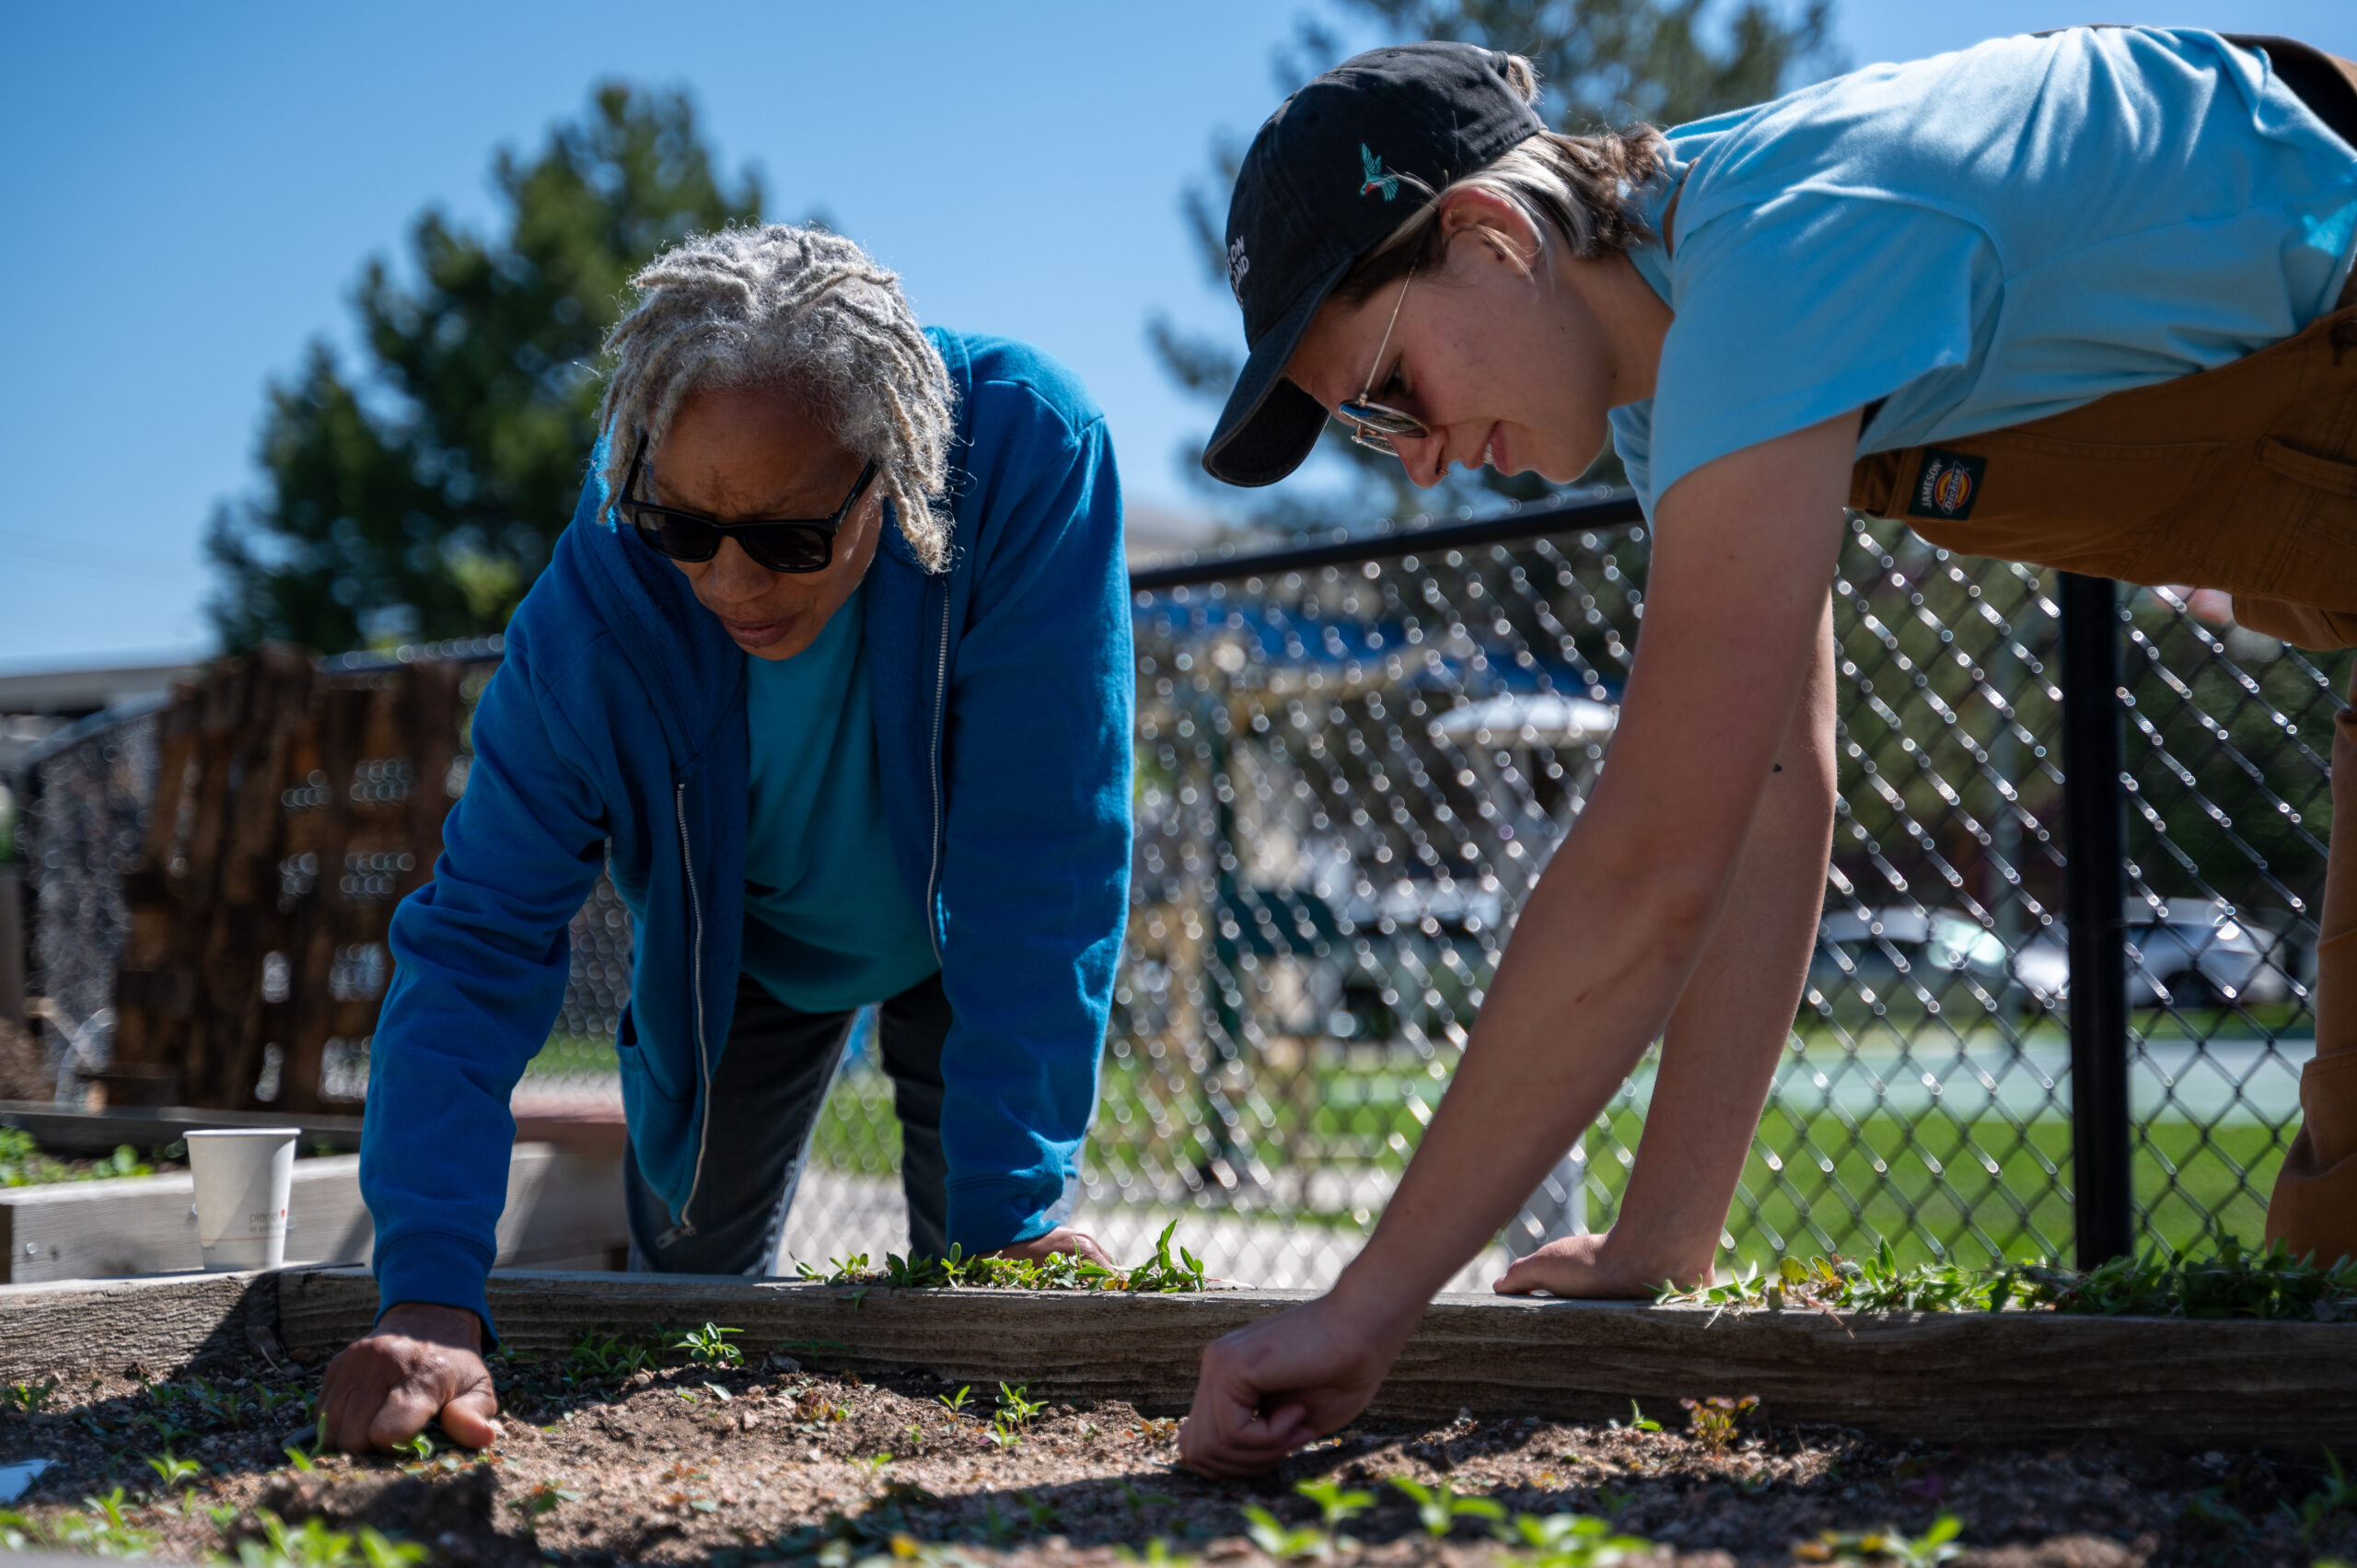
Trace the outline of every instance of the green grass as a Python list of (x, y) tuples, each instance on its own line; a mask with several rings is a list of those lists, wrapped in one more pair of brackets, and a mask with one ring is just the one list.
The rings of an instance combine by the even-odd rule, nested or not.
[[(1770, 1265), (1789, 1252), (1865, 1253), (1888, 1237), (1902, 1266), (1945, 1260), (1973, 1265), (2071, 1254), (2068, 1117), (2049, 1115), (2018, 1125), (1994, 1114), (1962, 1122), (1942, 1111), (1910, 1123), (1895, 1116), (1800, 1111), (1771, 1104), (1747, 1163), (1729, 1228), (1736, 1243), (1728, 1262)], [(1446, 1085), (1426, 1068), (1316, 1063), (1238, 1095), (1255, 1156), (1274, 1170), (1332, 1162), (1399, 1170)], [(2137, 1200), (2150, 1214), (2142, 1241), (2172, 1249), (2228, 1236), (2257, 1239), (2283, 1144), (2266, 1125), (2164, 1120), (2140, 1126), (2133, 1156)], [(1192, 1085), (1172, 1081), (1159, 1063), (1113, 1058), (1104, 1067), (1098, 1121), (1086, 1159), (1093, 1172), (1153, 1179), (1192, 1167), (1217, 1152), (1205, 1137)], [(862, 1063), (838, 1080), (822, 1112), (814, 1144), (821, 1167), (884, 1179), (899, 1168), (900, 1134), (888, 1078)], [(1598, 1229), (1611, 1221), (1643, 1121), (1641, 1107), (1620, 1105), (1589, 1138), (1588, 1221)], [(611, 1070), (611, 1046), (576, 1037), (556, 1037), (534, 1066), (540, 1072)], [(1367, 1222), (1355, 1213), (1295, 1213), (1294, 1223), (1355, 1231)]]

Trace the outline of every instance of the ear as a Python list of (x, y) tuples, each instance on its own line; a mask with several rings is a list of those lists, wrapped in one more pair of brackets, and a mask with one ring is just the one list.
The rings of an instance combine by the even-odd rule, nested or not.
[(1471, 185), (1446, 193), (1440, 203), (1440, 226), (1445, 238), (1452, 242), (1462, 235), (1475, 237), (1488, 252), (1523, 276), (1530, 276), (1543, 250), (1543, 240), (1523, 211), (1514, 203), (1491, 191)]

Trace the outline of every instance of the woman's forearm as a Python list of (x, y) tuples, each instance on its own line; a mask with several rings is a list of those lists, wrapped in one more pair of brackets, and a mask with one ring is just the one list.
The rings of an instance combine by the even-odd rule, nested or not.
[[(1807, 691), (1823, 691), (1829, 587), (1840, 536), (1840, 496), (1858, 424), (1853, 413), (1699, 469), (1664, 494), (1655, 534), (1645, 623), (1606, 769), (1589, 802), (1526, 906), (1454, 1079), (1371, 1240), (1337, 1288), (1392, 1315), (1423, 1300), (1491, 1238), (1605, 1106), (1648, 1044), (1662, 1032), (1729, 899), (1771, 777)], [(1825, 824), (1808, 834), (1821, 877)], [(1798, 924), (1813, 935), (1814, 909)]]
[(1678, 889), (1663, 875), (1636, 873), (1604, 863), (1596, 851), (1606, 836), (1573, 834), (1529, 899), (1455, 1076), (1365, 1250), (1349, 1270), (1345, 1289), (1382, 1281), (1379, 1294), (1420, 1304), (1489, 1241), (1604, 1107), (1667, 1017), (1709, 926), (1706, 894)]
[(1692, 1285), (1708, 1275), (1734, 1191), (1804, 987), (1820, 914), (1839, 787), (1833, 749), (1833, 645), (1829, 606), (1812, 673), (1763, 793), (1736, 877), (1711, 940), (1671, 1015), (1633, 1170), (1608, 1242), (1615, 1262), (1637, 1278)]

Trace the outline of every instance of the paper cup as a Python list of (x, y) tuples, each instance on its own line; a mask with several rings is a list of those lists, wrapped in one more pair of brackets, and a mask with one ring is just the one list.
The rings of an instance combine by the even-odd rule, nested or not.
[(299, 1128), (240, 1129), (191, 1132), (186, 1138), (194, 1186), (197, 1224), (204, 1270), (214, 1272), (280, 1267), (284, 1264), (293, 1162)]

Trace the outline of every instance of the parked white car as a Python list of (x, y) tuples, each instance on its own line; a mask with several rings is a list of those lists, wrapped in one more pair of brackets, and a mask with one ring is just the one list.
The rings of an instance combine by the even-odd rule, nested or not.
[[(2238, 1005), (2280, 1003), (2291, 999), (2298, 959), (2288, 938), (2241, 920), (2231, 904), (2199, 899), (2169, 899), (2157, 907), (2143, 900), (2131, 900), (2124, 911), (2128, 947), (2127, 996), (2131, 1007), (2172, 1006), (2198, 1011)], [(2057, 923), (2016, 955), (2015, 973), (2049, 1005), (2060, 1006), (2068, 996), (2067, 930)]]

